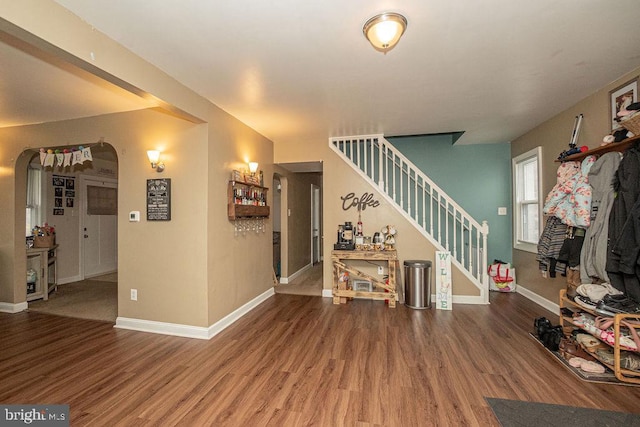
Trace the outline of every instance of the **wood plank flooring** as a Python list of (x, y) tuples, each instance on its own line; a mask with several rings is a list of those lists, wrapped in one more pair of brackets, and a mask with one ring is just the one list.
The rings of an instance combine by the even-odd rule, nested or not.
[(33, 312), (0, 315), (0, 404), (70, 404), (72, 426), (173, 426), (499, 426), (483, 397), (505, 398), (640, 413), (640, 388), (582, 382), (557, 362), (528, 336), (536, 316), (545, 315), (556, 324), (558, 318), (517, 294), (492, 294), (490, 306), (455, 305), (453, 311), (411, 310), (402, 305), (390, 310), (382, 301), (354, 300), (345, 305), (333, 305), (329, 298), (277, 294), (210, 341), (206, 341), (114, 329), (111, 323), (68, 318)]

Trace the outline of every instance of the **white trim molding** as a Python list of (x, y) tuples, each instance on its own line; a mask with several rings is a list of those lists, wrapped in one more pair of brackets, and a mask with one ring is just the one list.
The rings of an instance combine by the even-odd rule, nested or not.
[(289, 283), (302, 274), (313, 267), (313, 263), (310, 263), (291, 275), (287, 277), (281, 277), (280, 280), (280, 284), (287, 284)]
[[(485, 297), (481, 296), (454, 295), (453, 296), (453, 304), (463, 304), (484, 305), (488, 305), (489, 303), (485, 301)], [(332, 289), (322, 289), (322, 297), (331, 298), (333, 297)], [(432, 308), (435, 308), (434, 302), (435, 300), (435, 295), (432, 295), (431, 302), (432, 300)]]
[(3, 302), (0, 302), (0, 312), (14, 314), (28, 309), (28, 304), (27, 301), (15, 304)]
[(516, 288), (516, 292), (520, 294), (556, 315), (561, 311), (559, 305), (542, 297), (519, 284)]
[(267, 299), (275, 294), (274, 289), (270, 287), (268, 290), (237, 309), (214, 324), (208, 327), (200, 327), (189, 325), (176, 324), (139, 319), (119, 317), (116, 320), (115, 328), (125, 329), (146, 332), (168, 335), (200, 339), (208, 340), (224, 330)]

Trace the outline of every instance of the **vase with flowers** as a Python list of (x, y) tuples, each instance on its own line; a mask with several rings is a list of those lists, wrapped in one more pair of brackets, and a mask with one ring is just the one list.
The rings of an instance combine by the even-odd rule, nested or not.
[(34, 247), (45, 248), (49, 248), (55, 246), (55, 228), (46, 223), (42, 226), (36, 226), (32, 229), (32, 233), (34, 237)]

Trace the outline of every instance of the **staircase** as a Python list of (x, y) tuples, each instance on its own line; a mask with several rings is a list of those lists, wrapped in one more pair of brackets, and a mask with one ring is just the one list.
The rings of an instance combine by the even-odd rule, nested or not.
[(339, 156), (365, 179), (378, 189), (383, 195), (413, 226), (439, 250), (451, 252), (452, 264), (458, 267), (480, 291), (484, 303), (488, 303), (487, 248), (488, 224), (484, 220), (481, 225), (467, 213), (409, 160), (403, 155), (381, 135), (369, 135), (365, 136), (339, 137), (329, 139), (329, 145)]

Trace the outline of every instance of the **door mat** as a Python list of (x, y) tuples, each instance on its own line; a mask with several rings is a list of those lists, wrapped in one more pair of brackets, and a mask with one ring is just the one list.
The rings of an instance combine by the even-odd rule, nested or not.
[(568, 361), (561, 356), (559, 352), (548, 349), (543, 344), (533, 333), (529, 333), (529, 336), (542, 346), (547, 352), (553, 356), (564, 366), (580, 379), (589, 382), (611, 384), (638, 387), (640, 384), (629, 383), (618, 380), (615, 376), (614, 372), (609, 369), (610, 368), (605, 367), (605, 372), (601, 374), (586, 372), (578, 368), (571, 366)]
[(640, 427), (640, 415), (627, 413), (559, 405), (484, 397), (502, 427), (532, 427), (549, 426), (568, 427), (572, 426), (589, 427), (619, 426), (632, 427)]

